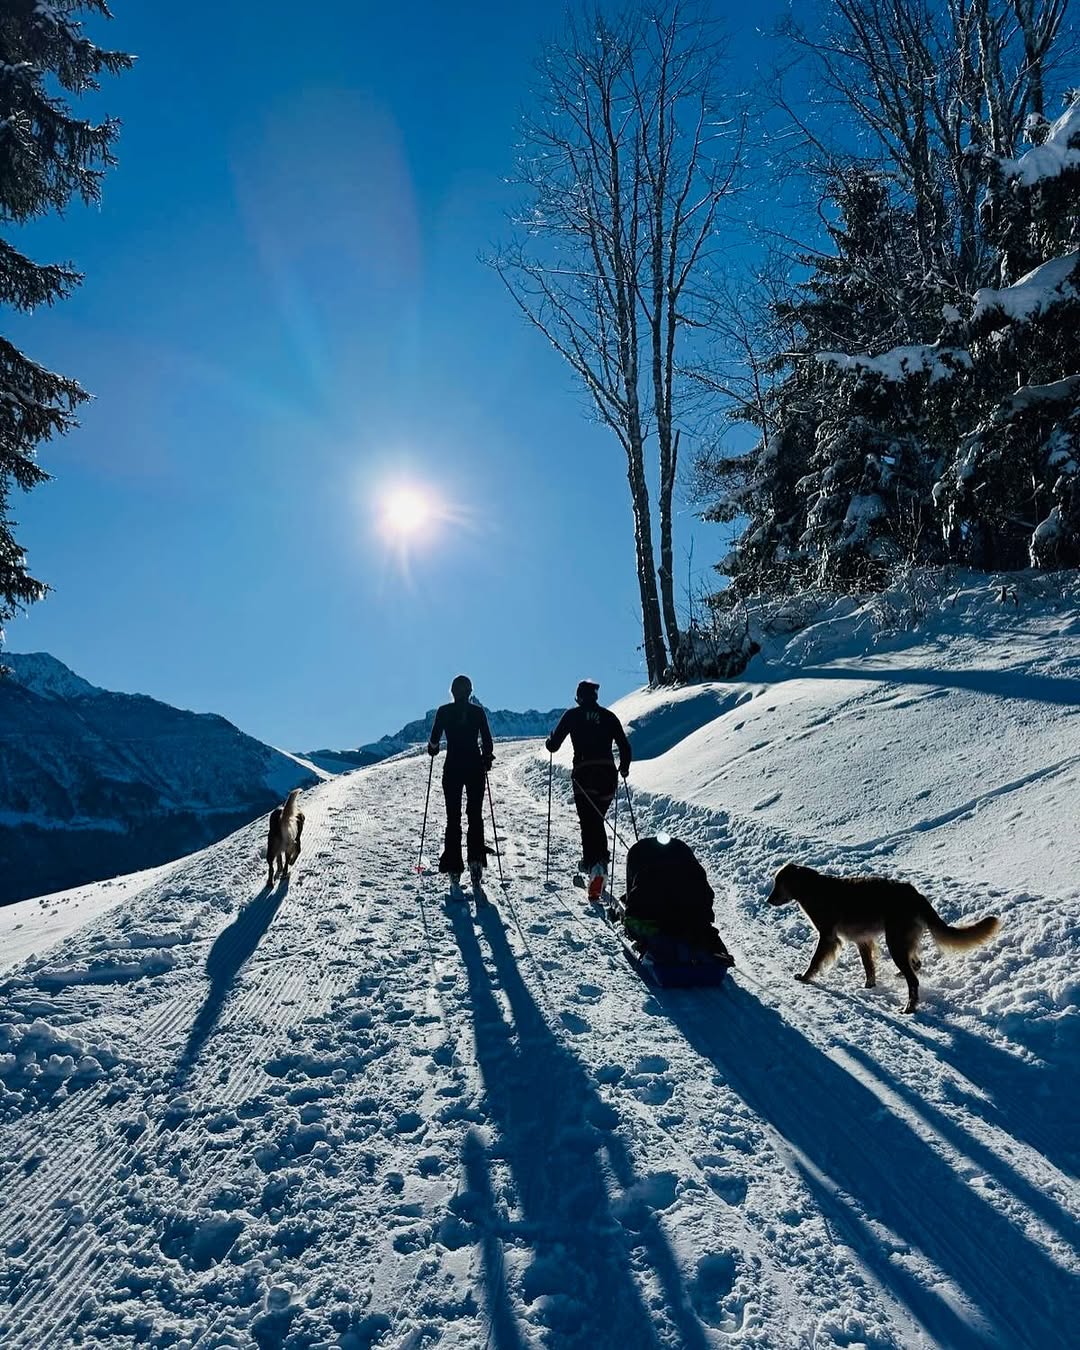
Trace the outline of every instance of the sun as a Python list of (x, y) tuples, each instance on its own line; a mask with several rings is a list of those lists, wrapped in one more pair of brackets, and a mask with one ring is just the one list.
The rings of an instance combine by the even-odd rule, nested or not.
[(386, 490), (379, 499), (379, 518), (383, 534), (402, 543), (414, 539), (432, 523), (436, 515), (435, 505), (430, 495), (414, 485), (396, 485)]

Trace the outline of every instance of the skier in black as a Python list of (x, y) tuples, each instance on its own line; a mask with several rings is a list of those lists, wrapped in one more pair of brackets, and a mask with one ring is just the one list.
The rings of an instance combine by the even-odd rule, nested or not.
[(451, 682), (452, 703), (441, 706), (436, 713), (427, 748), (430, 755), (438, 755), (442, 736), (446, 736), (447, 754), (442, 777), (446, 809), (446, 829), (444, 847), (439, 863), (439, 871), (450, 875), (452, 899), (464, 899), (460, 884), (464, 867), (461, 836), (462, 792), (466, 794), (467, 830), (467, 856), (473, 889), (478, 891), (488, 851), (485, 843), (483, 814), (486, 774), (494, 762), (493, 740), (485, 712), (478, 704), (471, 704), (472, 684), (468, 676), (460, 675)]
[(545, 743), (549, 752), (556, 753), (569, 735), (573, 746), (573, 769), (574, 799), (579, 818), (582, 840), (582, 857), (578, 870), (590, 874), (588, 892), (591, 899), (600, 899), (610, 856), (606, 833), (606, 814), (616, 796), (618, 781), (612, 750), (613, 742), (619, 750), (618, 774), (627, 777), (632, 757), (631, 747), (620, 721), (614, 713), (598, 704), (599, 683), (582, 679), (576, 690), (577, 706), (568, 710)]

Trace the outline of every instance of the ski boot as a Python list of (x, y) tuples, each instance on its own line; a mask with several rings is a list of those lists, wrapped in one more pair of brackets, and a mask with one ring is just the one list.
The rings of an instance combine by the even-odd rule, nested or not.
[(461, 885), (461, 873), (455, 872), (449, 874), (450, 887), (449, 888), (449, 899), (456, 901), (464, 901), (466, 897)]
[(590, 870), (587, 894), (590, 901), (600, 901), (603, 891), (607, 873), (606, 865), (598, 862)]

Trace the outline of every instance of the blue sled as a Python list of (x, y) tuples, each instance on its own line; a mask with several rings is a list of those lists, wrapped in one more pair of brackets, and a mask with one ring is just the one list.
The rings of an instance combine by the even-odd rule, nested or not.
[(733, 958), (725, 952), (712, 951), (666, 934), (653, 934), (648, 937), (631, 937), (624, 926), (625, 906), (617, 899), (606, 911), (607, 919), (618, 931), (624, 954), (629, 962), (648, 984), (658, 988), (716, 987), (722, 983), (728, 970), (734, 963)]
[(623, 936), (622, 945), (625, 956), (646, 982), (658, 988), (714, 987), (723, 983), (731, 963), (713, 954), (688, 947), (685, 943), (653, 940), (643, 951)]

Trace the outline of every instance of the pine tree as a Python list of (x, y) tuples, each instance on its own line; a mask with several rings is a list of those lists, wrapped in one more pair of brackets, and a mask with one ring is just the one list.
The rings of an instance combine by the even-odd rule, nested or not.
[[(977, 0), (958, 6), (927, 6), (920, 0), (822, 0), (823, 27), (787, 30), (831, 96), (834, 127), (811, 129), (781, 102), (804, 133), (805, 173), (822, 185), (822, 217), (835, 219), (823, 254), (795, 258), (809, 273), (788, 305), (773, 306), (762, 349), (783, 355), (752, 366), (754, 395), (742, 415), (763, 432), (758, 448), (729, 462), (710, 462), (701, 476), (712, 518), (748, 525), (738, 546), (721, 565), (735, 594), (819, 586), (836, 591), (886, 585), (897, 564), (957, 561), (989, 570), (1080, 564), (1080, 98), (1052, 126), (1046, 115), (1047, 80), (1060, 64), (1065, 6), (1058, 0)], [(783, 349), (774, 342), (778, 330), (795, 334)]]
[(764, 434), (749, 455), (712, 460), (708, 518), (726, 522), (745, 517), (749, 523), (739, 545), (719, 567), (732, 579), (736, 594), (818, 587), (840, 589), (878, 584), (899, 561), (931, 559), (937, 543), (927, 526), (936, 455), (927, 453), (927, 444), (942, 442), (949, 434), (947, 385), (968, 365), (967, 353), (940, 341), (945, 303), (940, 285), (923, 272), (914, 243), (917, 226), (912, 212), (896, 205), (882, 176), (854, 168), (835, 177), (829, 195), (838, 219), (827, 228), (833, 252), (803, 257), (809, 275), (788, 303), (777, 305), (775, 319), (795, 340), (767, 374), (777, 377), (761, 411), (753, 407), (747, 416)]
[[(62, 94), (78, 96), (97, 89), (101, 72), (117, 73), (133, 65), (131, 56), (97, 47), (85, 37), (79, 17), (84, 10), (111, 19), (106, 0), (0, 0), (0, 223), (17, 227), (51, 211), (61, 212), (76, 195), (88, 204), (99, 201), (102, 175), (113, 162), (112, 147), (120, 127), (114, 118), (97, 123), (75, 117)], [(35, 458), (38, 445), (76, 426), (75, 411), (89, 396), (75, 380), (50, 371), (29, 358), (6, 339), (0, 338), (0, 623), (44, 595), (48, 588), (29, 574), (25, 552), (16, 541), (8, 509), (12, 484), (26, 492), (49, 478)], [(69, 296), (83, 278), (71, 265), (36, 263), (7, 239), (0, 239), (0, 302), (25, 312)]]
[(934, 490), (951, 556), (986, 569), (1080, 566), (1080, 157), (1080, 96), (1074, 96), (1065, 113), (1051, 127), (1041, 118), (1029, 119), (1032, 148), (1018, 158), (986, 155), (987, 201), (994, 207), (983, 214), (988, 235), (999, 251), (1001, 286), (977, 291), (969, 330), (978, 409)]

